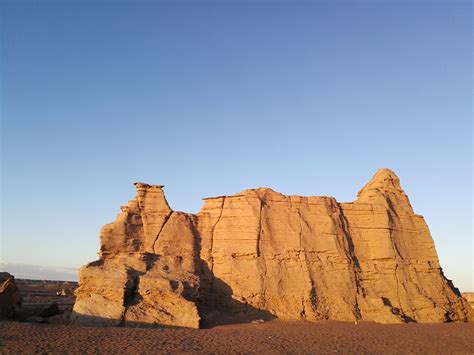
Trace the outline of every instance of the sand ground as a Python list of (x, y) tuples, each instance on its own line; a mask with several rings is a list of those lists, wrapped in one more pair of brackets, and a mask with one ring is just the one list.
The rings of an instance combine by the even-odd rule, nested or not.
[(279, 320), (258, 324), (243, 324), (218, 326), (211, 329), (194, 330), (190, 329), (152, 328), (102, 328), (78, 326), (23, 323), (12, 321), (0, 321), (0, 353), (141, 353), (145, 354), (156, 353), (254, 353), (258, 354), (349, 353), (424, 353), (428, 354), (439, 353), (474, 353), (474, 324), (461, 324), (457, 323), (443, 324), (414, 324), (384, 325), (372, 323), (360, 323), (356, 325), (351, 323), (333, 322), (310, 323), (302, 322), (284, 322)]

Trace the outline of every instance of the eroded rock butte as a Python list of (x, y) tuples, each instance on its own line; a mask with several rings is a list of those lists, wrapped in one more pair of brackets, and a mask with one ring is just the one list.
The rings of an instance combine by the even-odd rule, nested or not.
[(336, 320), (347, 321), (364, 320), (384, 323), (468, 321), (473, 319), (473, 311), (450, 281), (444, 277), (429, 230), (422, 216), (415, 214), (397, 176), (390, 169), (380, 169), (359, 193), (357, 200), (351, 203), (338, 203), (333, 197), (311, 196), (286, 196), (267, 188), (250, 189), (234, 195), (204, 199), (204, 208), (197, 214), (173, 211), (166, 201), (162, 186), (136, 183), (137, 196), (123, 207), (116, 220), (102, 228), (100, 235), (100, 259), (83, 267), (80, 272), (80, 281), (72, 318), (74, 322), (110, 325), (133, 324), (150, 324), (198, 328), (207, 322), (278, 318), (288, 320)]

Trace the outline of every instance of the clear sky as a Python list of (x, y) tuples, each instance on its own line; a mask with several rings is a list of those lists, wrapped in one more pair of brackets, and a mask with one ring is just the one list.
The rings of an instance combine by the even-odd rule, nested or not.
[(2, 217), (1, 259), (5, 262), (61, 268), (77, 267), (96, 258), (99, 227), (115, 218), (120, 206), (134, 196), (133, 181), (164, 184), (168, 200), (173, 209), (196, 213), (203, 204), (200, 198), (235, 193), (246, 188), (265, 186), (286, 194), (335, 196), (339, 201), (350, 201), (378, 168), (389, 167), (399, 176), (416, 212), (424, 215), (430, 227), (447, 277), (463, 290), (474, 290), (472, 224), (472, 1), (178, 1), (5, 1), (1, 1)]

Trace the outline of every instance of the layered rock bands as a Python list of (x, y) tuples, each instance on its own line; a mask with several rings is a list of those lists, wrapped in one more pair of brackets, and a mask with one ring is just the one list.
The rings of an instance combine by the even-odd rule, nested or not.
[(150, 324), (198, 328), (203, 322), (227, 319), (246, 320), (256, 317), (314, 321), (323, 320), (355, 321), (361, 320), (385, 323), (466, 321), (473, 320), (473, 311), (448, 279), (444, 277), (429, 230), (422, 216), (415, 214), (397, 176), (386, 168), (377, 172), (372, 179), (358, 194), (357, 200), (351, 203), (338, 203), (333, 197), (313, 196), (286, 196), (267, 188), (252, 189), (230, 196), (208, 198), (198, 215), (173, 211), (166, 201), (162, 186), (136, 183), (137, 196), (122, 208), (116, 220), (102, 228), (100, 235), (100, 259), (83, 267), (80, 272), (80, 284), (72, 318), (75, 322), (117, 325)]

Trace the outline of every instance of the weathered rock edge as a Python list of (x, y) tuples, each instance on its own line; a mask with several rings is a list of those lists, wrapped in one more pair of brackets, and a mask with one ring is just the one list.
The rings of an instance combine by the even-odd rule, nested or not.
[(197, 215), (174, 211), (168, 205), (161, 185), (136, 184), (137, 196), (123, 207), (116, 220), (102, 228), (100, 235), (100, 259), (81, 268), (72, 321), (80, 323), (108, 325), (160, 325), (198, 328), (203, 323), (219, 320), (248, 321), (253, 317), (316, 321), (320, 320), (371, 321), (383, 323), (473, 321), (473, 311), (454, 286), (443, 274), (429, 230), (422, 216), (415, 214), (397, 176), (390, 169), (380, 169), (359, 193), (357, 200), (351, 203), (338, 203), (333, 197), (311, 196), (286, 196), (267, 188), (250, 189), (234, 195), (204, 199), (205, 205)]

